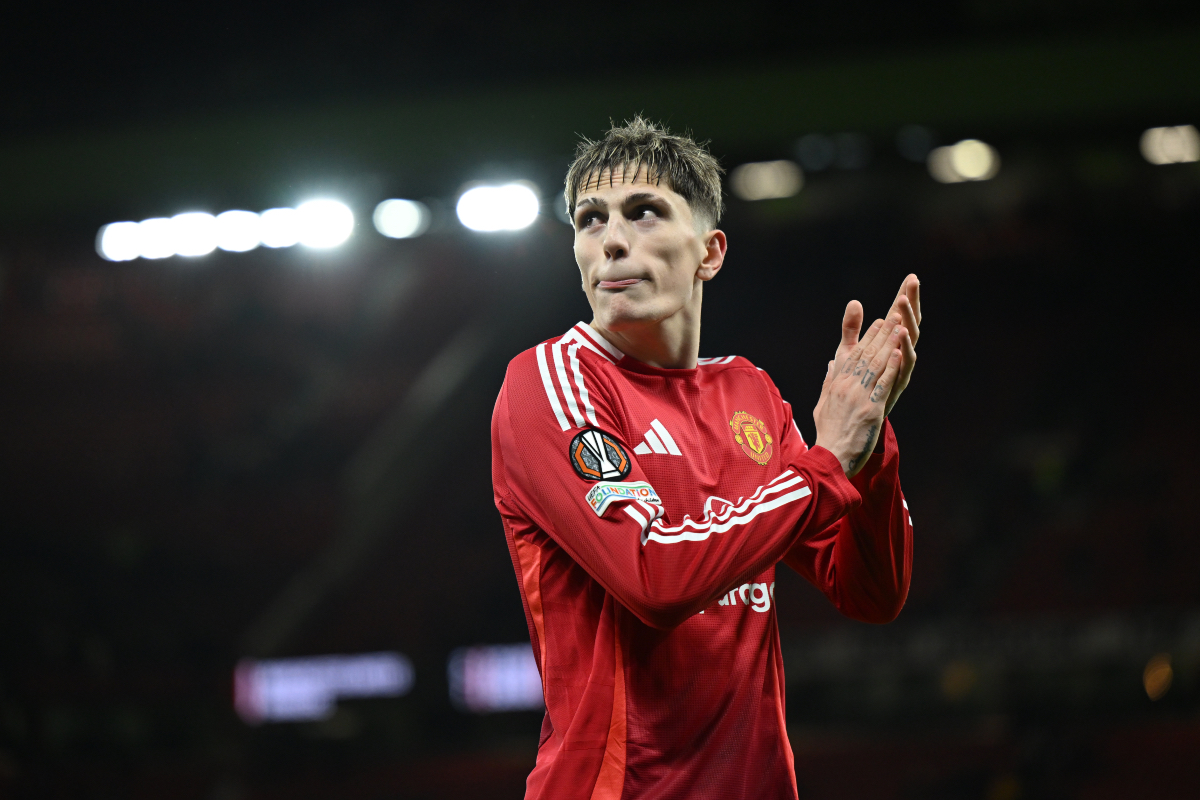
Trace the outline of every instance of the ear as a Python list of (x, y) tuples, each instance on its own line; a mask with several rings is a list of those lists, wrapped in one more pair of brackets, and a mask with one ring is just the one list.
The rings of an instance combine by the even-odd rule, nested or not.
[(698, 266), (696, 277), (702, 281), (708, 281), (715, 277), (722, 267), (727, 249), (727, 242), (726, 235), (720, 230), (710, 230), (704, 237), (705, 252)]

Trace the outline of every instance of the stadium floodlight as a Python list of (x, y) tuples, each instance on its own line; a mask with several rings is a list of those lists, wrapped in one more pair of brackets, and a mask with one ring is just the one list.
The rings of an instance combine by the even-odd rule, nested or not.
[(999, 172), (1000, 158), (995, 149), (980, 140), (967, 139), (950, 146), (936, 148), (930, 151), (927, 161), (928, 170), (933, 178), (942, 183), (953, 183), (989, 180)]
[(296, 210), (299, 227), (299, 243), (314, 249), (328, 249), (342, 244), (348, 239), (353, 231), (355, 222), (353, 214), (347, 206), (339, 201), (327, 199), (316, 199), (302, 203)]
[(261, 222), (259, 215), (253, 212), (241, 210), (229, 210), (216, 216), (216, 233), (217, 245), (220, 249), (230, 252), (245, 252), (255, 249), (262, 243)]
[(803, 173), (799, 165), (789, 160), (746, 163), (735, 168), (730, 175), (730, 187), (734, 194), (741, 199), (749, 201), (790, 197), (799, 192), (803, 185)]
[(138, 223), (129, 221), (110, 223), (102, 227), (97, 237), (97, 252), (105, 259), (111, 261), (126, 261), (133, 260), (139, 257), (141, 253), (140, 228)]
[(448, 665), (448, 677), (451, 700), (460, 709), (477, 713), (522, 710), (540, 710), (544, 708), (542, 683), (530, 643), (509, 645), (494, 645), (459, 648), (451, 654)]
[(182, 256), (204, 256), (217, 248), (217, 227), (216, 218), (211, 214), (203, 212), (188, 212), (176, 215), (171, 218), (172, 232), (171, 237), (174, 254)]
[(513, 231), (523, 229), (533, 223), (539, 212), (538, 196), (528, 184), (521, 182), (498, 186), (478, 186), (463, 193), (456, 206), (457, 216), (465, 227), (481, 232)]
[(373, 216), (373, 221), (378, 232), (387, 237), (400, 239), (420, 236), (428, 229), (431, 215), (427, 206), (420, 202), (402, 199), (389, 199), (383, 201), (376, 206)]
[(410, 659), (398, 653), (382, 652), (356, 655), (338, 655), (265, 660), (245, 659), (237, 665), (234, 676), (234, 706), (243, 720), (250, 724), (274, 721), (285, 722), (326, 719), (333, 714), (338, 698), (395, 697), (409, 693), (414, 681), (414, 670)]
[(262, 245), (272, 248), (281, 248), (294, 246), (300, 239), (300, 220), (296, 209), (288, 208), (275, 208), (264, 211), (260, 216), (260, 233)]
[(1193, 125), (1150, 128), (1143, 133), (1140, 142), (1140, 149), (1145, 159), (1152, 164), (1159, 165), (1178, 163), (1191, 163), (1200, 161), (1200, 133)]
[(175, 256), (174, 226), (170, 218), (149, 218), (138, 223), (139, 255), (144, 258), (151, 259), (160, 259)]

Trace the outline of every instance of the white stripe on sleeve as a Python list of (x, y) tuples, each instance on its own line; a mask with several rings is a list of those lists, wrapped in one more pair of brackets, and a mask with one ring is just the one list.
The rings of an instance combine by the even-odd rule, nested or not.
[(570, 427), (563, 412), (550, 376), (545, 352), (546, 344), (542, 343), (536, 348), (536, 355), (543, 384), (553, 411), (562, 431), (566, 431)]
[(593, 426), (599, 426), (595, 413), (594, 408), (591, 403), (577, 355), (578, 351), (579, 345), (573, 345), (568, 351), (570, 361), (574, 375), (586, 416)]
[(559, 381), (567, 407), (571, 413), (577, 427), (583, 427), (584, 419), (577, 406), (571, 386), (566, 374), (562, 352), (563, 344), (553, 344), (552, 348), (555, 367)]

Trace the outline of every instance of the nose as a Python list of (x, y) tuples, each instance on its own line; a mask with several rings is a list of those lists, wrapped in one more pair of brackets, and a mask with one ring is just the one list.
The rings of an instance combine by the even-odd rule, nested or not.
[(616, 260), (629, 256), (629, 242), (624, 218), (618, 214), (612, 214), (606, 225), (603, 243), (603, 249), (608, 260)]

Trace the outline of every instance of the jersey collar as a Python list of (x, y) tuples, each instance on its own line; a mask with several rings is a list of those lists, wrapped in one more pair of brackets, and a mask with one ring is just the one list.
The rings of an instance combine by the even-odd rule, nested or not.
[(559, 341), (560, 343), (575, 342), (595, 352), (612, 363), (619, 363), (626, 355), (609, 342), (589, 325), (581, 321), (571, 328)]

